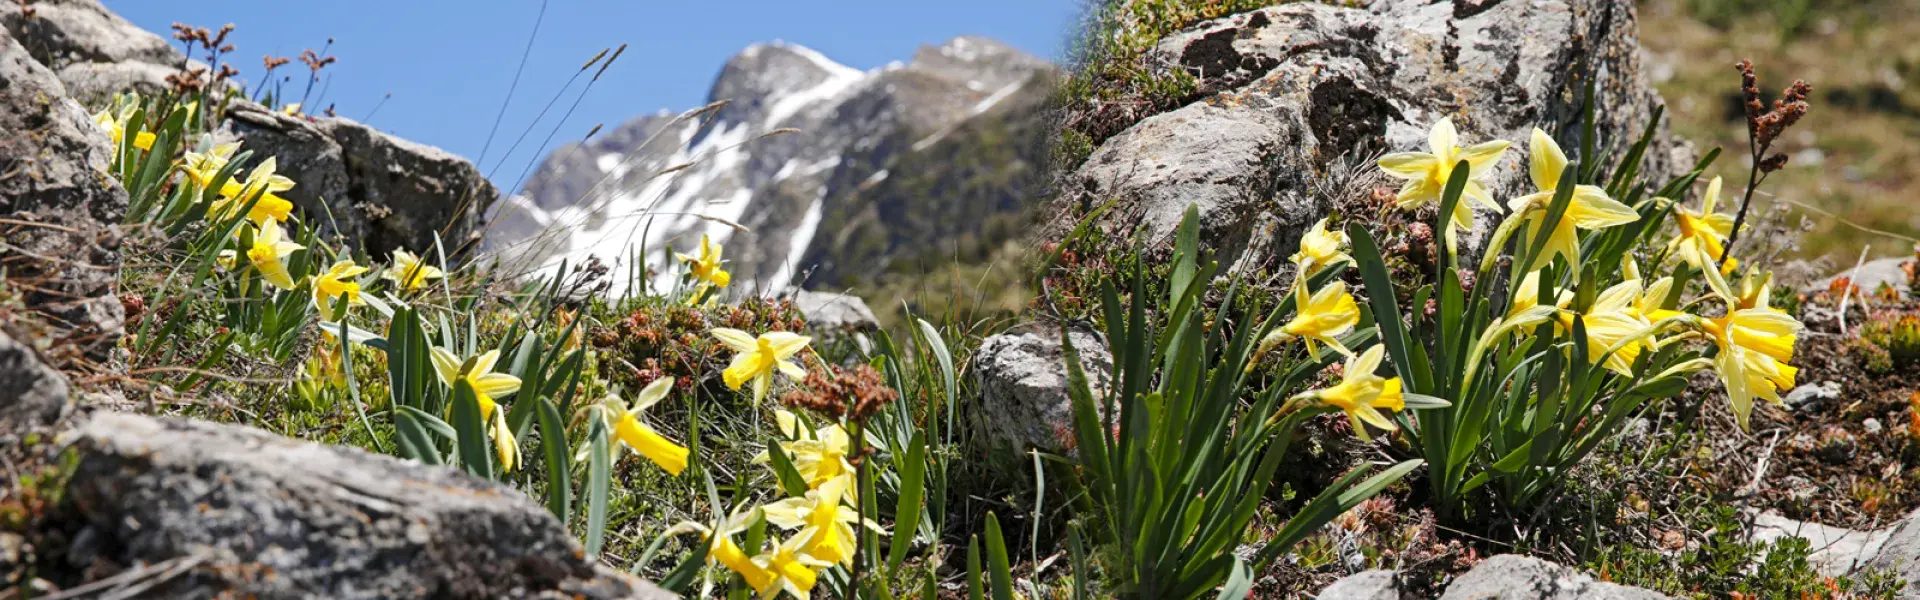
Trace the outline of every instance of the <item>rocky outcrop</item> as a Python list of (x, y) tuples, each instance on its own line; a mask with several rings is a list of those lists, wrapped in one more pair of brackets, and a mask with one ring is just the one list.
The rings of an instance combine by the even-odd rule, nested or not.
[(1916, 510), (1894, 525), (1882, 531), (1863, 534), (1870, 539), (1879, 538), (1879, 544), (1860, 554), (1857, 559), (1863, 568), (1888, 572), (1907, 585), (1895, 596), (1900, 600), (1920, 600), (1920, 510)]
[(809, 328), (825, 333), (840, 332), (865, 332), (879, 329), (878, 319), (862, 298), (840, 293), (807, 291), (803, 290), (793, 293), (792, 300), (794, 306), (804, 317)]
[(5, 333), (0, 333), (0, 444), (9, 443), (14, 435), (53, 423), (71, 403), (66, 377), (43, 362), (36, 350)]
[[(1198, 77), (1203, 95), (1196, 102), (1143, 120), (1100, 144), (1064, 181), (1053, 213), (1077, 213), (1116, 199), (1107, 224), (1124, 232), (1141, 223), (1152, 237), (1168, 236), (1189, 204), (1200, 207), (1203, 239), (1236, 269), (1281, 264), (1308, 226), (1329, 214), (1336, 200), (1374, 188), (1363, 176), (1374, 171), (1370, 161), (1382, 152), (1424, 150), (1430, 124), (1450, 116), (1467, 142), (1499, 138), (1523, 144), (1536, 125), (1575, 149), (1586, 80), (1596, 81), (1598, 147), (1621, 152), (1641, 135), (1654, 109), (1663, 104), (1641, 73), (1634, 2), (1626, 0), (1559, 0), (1538, 2), (1437, 3), (1377, 2), (1366, 8), (1341, 8), (1322, 3), (1290, 3), (1206, 22), (1167, 37), (1148, 55), (1151, 68), (1162, 74), (1180, 70)], [(1641, 172), (1659, 182), (1683, 169), (1691, 151), (1666, 134), (1663, 124)], [(1526, 188), (1525, 149), (1518, 146), (1491, 175), (1497, 198), (1511, 198)], [(1053, 220), (1055, 237), (1072, 227), (1071, 218)]]
[(4, 270), (10, 289), (56, 325), (61, 347), (79, 350), (78, 357), (100, 362), (124, 334), (124, 310), (116, 295), (120, 234), (117, 228), (128, 207), (128, 193), (106, 173), (112, 151), (106, 134), (94, 124), (51, 71), (32, 59), (17, 41), (0, 37), (0, 132), (6, 132), (0, 144), (0, 268)]
[(300, 207), (327, 234), (334, 234), (380, 258), (399, 248), (430, 256), (437, 234), (449, 256), (477, 245), (483, 228), (481, 216), (494, 205), (499, 193), (471, 162), (442, 150), (391, 136), (346, 118), (285, 115), (248, 102), (237, 102), (230, 108), (224, 133), (243, 142), (243, 148), (264, 156), (276, 156), (280, 172), (298, 182), (295, 188), (282, 195)]
[(66, 491), (79, 528), (65, 552), (65, 563), (95, 574), (138, 568), (167, 572), (145, 593), (163, 597), (358, 598), (524, 598), (663, 599), (674, 595), (584, 558), (558, 519), (511, 488), (446, 469), (345, 448), (295, 441), (245, 427), (104, 413), (63, 436), (77, 460)]
[[(1059, 328), (1043, 325), (1026, 325), (986, 338), (974, 355), (972, 369), (979, 394), (973, 403), (964, 406), (971, 443), (982, 453), (1017, 456), (1036, 449), (1045, 452), (1070, 452), (1074, 442), (1073, 413), (1067, 385), (1065, 355)], [(1111, 354), (1102, 338), (1082, 330), (1069, 330), (1068, 339), (1080, 356), (1082, 367), (1097, 398), (1109, 387), (1113, 368)]]
[(10, 2), (0, 5), (0, 23), (12, 37), (21, 41), (33, 59), (55, 71), (76, 100), (98, 105), (115, 93), (130, 90), (151, 93), (166, 89), (166, 77), (180, 71), (187, 60), (163, 38), (138, 27), (108, 10), (94, 0), (37, 0), (23, 4)]

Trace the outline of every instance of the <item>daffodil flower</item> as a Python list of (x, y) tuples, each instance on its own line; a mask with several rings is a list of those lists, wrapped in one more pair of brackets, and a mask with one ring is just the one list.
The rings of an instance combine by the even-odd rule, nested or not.
[(759, 515), (760, 509), (754, 508), (737, 512), (730, 516), (720, 520), (713, 527), (693, 522), (684, 522), (677, 525), (668, 532), (698, 532), (710, 543), (708, 555), (708, 564), (719, 564), (740, 575), (750, 587), (756, 590), (770, 589), (778, 590), (778, 579), (773, 572), (763, 567), (734, 542), (732, 536), (747, 529)]
[(1350, 240), (1345, 232), (1337, 231), (1328, 231), (1327, 226), (1330, 219), (1323, 218), (1305, 233), (1300, 243), (1300, 250), (1289, 258), (1296, 265), (1302, 277), (1309, 276), (1327, 267), (1339, 262), (1351, 260), (1345, 249)]
[(349, 306), (361, 306), (367, 303), (361, 296), (360, 285), (352, 279), (364, 273), (369, 269), (358, 265), (351, 260), (340, 260), (332, 264), (327, 271), (316, 275), (313, 282), (312, 290), (315, 306), (323, 312), (333, 311), (340, 297), (345, 296)]
[(732, 362), (722, 373), (724, 383), (730, 389), (737, 391), (748, 382), (752, 383), (756, 403), (762, 401), (771, 384), (774, 372), (778, 371), (794, 379), (805, 378), (805, 370), (789, 359), (806, 348), (811, 338), (789, 332), (775, 331), (761, 334), (757, 338), (737, 329), (725, 328), (713, 328), (710, 334), (736, 352)]
[(801, 549), (810, 556), (828, 563), (852, 566), (856, 539), (853, 524), (865, 522), (869, 527), (879, 530), (879, 525), (862, 519), (856, 510), (843, 504), (852, 481), (851, 474), (833, 478), (799, 498), (789, 498), (766, 505), (762, 509), (768, 522), (785, 529), (800, 529), (795, 538), (806, 540)]
[(1542, 232), (1541, 227), (1555, 195), (1561, 177), (1568, 163), (1565, 154), (1545, 132), (1535, 127), (1532, 133), (1530, 165), (1530, 176), (1538, 192), (1512, 200), (1508, 207), (1522, 216), (1535, 236), (1546, 234), (1547, 241), (1540, 254), (1534, 257), (1526, 271), (1532, 271), (1544, 266), (1555, 256), (1562, 256), (1572, 265), (1579, 265), (1579, 240), (1575, 229), (1597, 230), (1637, 221), (1641, 216), (1630, 207), (1610, 198), (1601, 187), (1586, 184), (1577, 185), (1563, 214), (1551, 232)]
[[(134, 109), (133, 105), (129, 105), (117, 116), (113, 115), (110, 110), (104, 110), (91, 116), (95, 123), (108, 130), (112, 143), (117, 149), (122, 143)], [(133, 146), (141, 150), (150, 151), (157, 138), (155, 134), (144, 130), (135, 134)]]
[(443, 384), (452, 389), (456, 381), (467, 381), (474, 390), (484, 419), (488, 418), (494, 411), (497, 399), (513, 394), (519, 390), (522, 384), (521, 379), (509, 374), (492, 372), (500, 354), (498, 350), (491, 350), (464, 360), (445, 348), (433, 347), (430, 353), (436, 375)]
[(199, 189), (203, 190), (212, 185), (212, 181), (230, 162), (240, 146), (239, 141), (213, 145), (206, 153), (191, 151), (185, 152), (183, 170)]
[[(1469, 164), (1469, 181), (1464, 184), (1462, 196), (1474, 199), (1496, 211), (1501, 209), (1493, 200), (1483, 181), (1504, 154), (1511, 143), (1503, 140), (1490, 141), (1462, 148), (1458, 144), (1458, 134), (1449, 117), (1441, 119), (1432, 126), (1429, 135), (1429, 153), (1408, 152), (1389, 154), (1379, 159), (1378, 164), (1389, 176), (1406, 181), (1396, 197), (1398, 208), (1411, 210), (1440, 200), (1455, 167), (1461, 160)], [(1451, 244), (1455, 228), (1468, 229), (1472, 227), (1472, 210), (1463, 202), (1456, 205), (1446, 236)]]
[(284, 259), (294, 252), (305, 248), (303, 245), (286, 240), (283, 232), (277, 223), (269, 221), (258, 227), (252, 245), (246, 252), (249, 264), (270, 284), (280, 288), (290, 290), (295, 288), (295, 283), (291, 278)]
[(1315, 341), (1326, 344), (1342, 354), (1352, 356), (1352, 351), (1346, 348), (1336, 337), (1352, 331), (1359, 321), (1359, 311), (1356, 301), (1347, 291), (1345, 282), (1335, 281), (1308, 297), (1304, 303), (1297, 303), (1296, 314), (1291, 321), (1263, 338), (1255, 355), (1259, 355), (1276, 344), (1296, 338), (1303, 338), (1309, 353), (1316, 352)]
[(491, 434), (501, 461), (510, 472), (520, 464), (518, 446), (504, 417), (506, 412), (497, 410), (497, 399), (518, 392), (522, 383), (520, 379), (509, 374), (491, 372), (499, 357), (499, 350), (493, 350), (463, 360), (449, 350), (434, 346), (430, 351), (430, 358), (440, 381), (451, 389), (457, 381), (467, 381), (474, 391), (482, 420), (490, 423)]
[(1397, 431), (1397, 425), (1381, 411), (1398, 412), (1406, 409), (1400, 377), (1383, 378), (1375, 374), (1384, 357), (1384, 347), (1377, 345), (1357, 355), (1349, 356), (1343, 367), (1342, 381), (1332, 387), (1305, 392), (1295, 396), (1296, 400), (1312, 401), (1342, 410), (1349, 419), (1357, 435), (1366, 441), (1371, 439), (1363, 423), (1388, 431)]
[(1667, 246), (1667, 252), (1703, 271), (1714, 272), (1722, 276), (1732, 273), (1738, 261), (1728, 259), (1724, 266), (1718, 266), (1725, 249), (1724, 243), (1731, 233), (1735, 219), (1734, 215), (1714, 213), (1723, 185), (1722, 178), (1716, 177), (1710, 181), (1704, 197), (1701, 210), (1696, 212), (1679, 205), (1674, 206), (1673, 212), (1679, 233)]
[[(1540, 304), (1540, 271), (1527, 272), (1519, 284), (1515, 286), (1513, 300), (1506, 315), (1503, 320), (1513, 327), (1525, 327), (1539, 324), (1545, 320), (1544, 314), (1535, 310)], [(1572, 301), (1572, 295), (1563, 290), (1555, 294), (1555, 308), (1563, 308)]]
[(1588, 341), (1587, 356), (1589, 361), (1597, 362), (1605, 355), (1604, 367), (1629, 378), (1633, 375), (1631, 368), (1641, 351), (1649, 346), (1650, 322), (1636, 310), (1636, 302), (1643, 296), (1640, 280), (1627, 280), (1608, 288), (1600, 293), (1586, 311), (1562, 310), (1556, 314), (1560, 326), (1570, 331), (1577, 315), (1583, 324)]
[(1790, 365), (1797, 336), (1803, 327), (1799, 321), (1781, 311), (1760, 304), (1740, 309), (1740, 298), (1722, 295), (1730, 310), (1724, 317), (1700, 319), (1699, 326), (1719, 349), (1712, 362), (1725, 384), (1733, 412), (1742, 428), (1748, 427), (1753, 400), (1755, 396), (1780, 404), (1779, 392), (1794, 388), (1798, 369)]
[(426, 286), (430, 280), (444, 278), (444, 271), (426, 263), (417, 256), (405, 250), (394, 250), (392, 264), (381, 274), (384, 278), (394, 282), (403, 290), (415, 290)]
[[(810, 541), (805, 535), (794, 535), (779, 543), (769, 552), (753, 557), (752, 563), (772, 577), (772, 581), (763, 586), (753, 585), (762, 600), (771, 599), (783, 590), (798, 600), (807, 600), (817, 581), (819, 570), (829, 567), (832, 563), (815, 558), (804, 549)], [(749, 584), (754, 585), (750, 578)]]
[(275, 157), (268, 157), (253, 169), (244, 183), (228, 180), (222, 187), (218, 199), (210, 206), (209, 214), (224, 219), (233, 218), (243, 206), (257, 194), (259, 198), (247, 212), (247, 219), (257, 224), (269, 221), (287, 221), (293, 207), (292, 203), (276, 194), (292, 189), (295, 184), (290, 178), (276, 174), (277, 164)]
[[(824, 426), (812, 432), (810, 438), (800, 427), (797, 416), (781, 408), (775, 412), (776, 421), (784, 435), (792, 440), (778, 444), (791, 458), (795, 469), (811, 488), (816, 489), (828, 482), (855, 471), (848, 458), (851, 447), (851, 438), (844, 428), (836, 424)], [(751, 460), (756, 464), (767, 464), (770, 460), (770, 454), (764, 450)]]
[[(586, 409), (605, 422), (618, 441), (676, 477), (687, 468), (690, 452), (687, 448), (674, 443), (640, 420), (640, 416), (649, 408), (667, 397), (674, 387), (674, 377), (661, 377), (642, 389), (631, 408), (616, 396), (609, 396), (599, 403)], [(575, 458), (580, 461), (588, 458), (589, 449), (584, 445)], [(617, 445), (613, 449), (617, 461), (619, 450)]]
[(701, 239), (697, 257), (676, 253), (677, 259), (688, 264), (691, 273), (698, 281), (717, 287), (726, 287), (730, 282), (730, 273), (722, 268), (722, 246), (711, 242), (709, 236), (703, 235)]

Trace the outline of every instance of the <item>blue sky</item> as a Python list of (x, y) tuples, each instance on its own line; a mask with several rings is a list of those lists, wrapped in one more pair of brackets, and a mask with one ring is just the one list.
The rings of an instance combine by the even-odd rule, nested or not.
[[(339, 115), (368, 122), (384, 130), (477, 160), (487, 150), (481, 166), (501, 187), (511, 186), (535, 155), (534, 151), (582, 88), (584, 75), (502, 165), (502, 155), (583, 63), (602, 48), (630, 44), (624, 56), (598, 81), (555, 137), (554, 145), (578, 138), (598, 122), (611, 128), (631, 117), (665, 108), (677, 111), (702, 104), (714, 77), (728, 57), (751, 43), (779, 39), (808, 46), (844, 64), (865, 69), (908, 58), (916, 47), (964, 34), (988, 36), (1058, 61), (1079, 0), (979, 0), (963, 2), (860, 0), (789, 0), (683, 1), (549, 0), (519, 85), (491, 146), (486, 142), (542, 6), (540, 0), (330, 0), (300, 3), (256, 0), (104, 0), (107, 6), (135, 23), (164, 36), (174, 21), (211, 28), (235, 23), (233, 63), (256, 81), (263, 54), (291, 57), (335, 39), (331, 53), (340, 60), (323, 72), (333, 79), (322, 100), (307, 107), (313, 113), (333, 103)], [(278, 72), (295, 74), (294, 95), (304, 84), (305, 68), (295, 61)]]

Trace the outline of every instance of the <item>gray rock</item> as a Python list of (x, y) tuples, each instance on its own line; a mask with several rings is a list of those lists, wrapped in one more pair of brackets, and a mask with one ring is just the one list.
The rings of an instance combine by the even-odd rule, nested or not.
[(808, 327), (827, 331), (874, 331), (880, 326), (874, 313), (861, 298), (847, 294), (801, 290), (795, 293), (791, 299), (795, 307), (805, 317)]
[[(1046, 325), (1028, 325), (986, 338), (974, 355), (972, 368), (979, 392), (977, 403), (966, 410), (973, 443), (989, 453), (1011, 452), (1014, 457), (1035, 449), (1047, 452), (1070, 451), (1074, 443), (1073, 412), (1067, 389), (1067, 368), (1058, 328)], [(1072, 329), (1068, 335), (1081, 360), (1081, 364), (1097, 396), (1110, 385), (1113, 359), (1103, 340), (1091, 333)]]
[(1846, 277), (1862, 292), (1871, 296), (1883, 285), (1891, 287), (1902, 300), (1910, 296), (1910, 279), (1905, 269), (1905, 264), (1912, 261), (1912, 257), (1891, 257), (1871, 260), (1860, 264), (1857, 270), (1851, 267), (1842, 270), (1805, 288), (1809, 293), (1829, 290), (1832, 283), (1842, 277)]
[(243, 149), (277, 157), (279, 171), (296, 181), (296, 187), (283, 195), (300, 207), (325, 230), (363, 248), (378, 259), (399, 248), (421, 254), (430, 254), (437, 232), (450, 256), (474, 245), (482, 230), (482, 218), (498, 198), (498, 192), (471, 162), (436, 148), (394, 137), (344, 118), (283, 115), (250, 102), (236, 102), (230, 109), (223, 134), (243, 141)]
[(185, 67), (206, 67), (201, 63), (189, 61), (164, 38), (144, 30), (113, 13), (94, 0), (40, 0), (29, 4), (33, 15), (25, 15), (17, 2), (0, 6), (0, 22), (12, 37), (20, 41), (34, 59), (57, 73), (73, 98), (88, 106), (102, 106), (115, 94), (129, 90), (149, 94), (168, 88), (167, 77), (181, 71)]
[(1394, 571), (1374, 569), (1366, 571), (1343, 578), (1326, 587), (1316, 596), (1316, 600), (1399, 600), (1402, 596), (1401, 589)]
[(673, 594), (588, 560), (553, 515), (509, 487), (452, 471), (350, 449), (296, 441), (245, 427), (106, 412), (65, 435), (78, 460), (66, 492), (83, 527), (66, 559), (77, 568), (121, 567), (184, 559), (191, 569), (147, 593), (163, 597), (360, 598), (672, 598)]
[(1756, 514), (1749, 534), (1754, 542), (1772, 543), (1792, 536), (1808, 540), (1809, 561), (1822, 576), (1837, 577), (1850, 573), (1876, 555), (1889, 536), (1888, 530), (1861, 531), (1793, 520), (1771, 511)]
[(37, 0), (27, 4), (33, 15), (23, 14), (20, 3), (10, 2), (0, 5), (0, 22), (11, 36), (22, 41), (35, 60), (53, 69), (64, 70), (69, 64), (140, 62), (169, 66), (179, 66), (185, 58), (163, 38), (139, 27), (108, 10), (95, 0)]
[(1816, 384), (1808, 385), (1800, 385), (1791, 390), (1783, 399), (1783, 403), (1795, 410), (1806, 408), (1810, 403), (1840, 399), (1842, 390), (1839, 382), (1827, 381)]
[(0, 265), (14, 289), (22, 291), (27, 305), (50, 317), (63, 343), (83, 352), (91, 360), (102, 360), (124, 333), (124, 311), (116, 295), (120, 234), (118, 230), (128, 206), (128, 194), (106, 172), (112, 151), (108, 137), (70, 97), (53, 73), (29, 57), (20, 44), (10, 37), (0, 40), (0, 130), (8, 133), (0, 148), (0, 233), (6, 245), (0, 248)]
[(5, 333), (0, 333), (0, 438), (5, 438), (17, 433), (53, 423), (70, 404), (69, 389), (64, 375), (45, 364), (33, 348), (16, 340)]
[(1596, 581), (1591, 577), (1571, 568), (1540, 559), (1516, 555), (1498, 555), (1483, 561), (1451, 584), (1439, 600), (1667, 600), (1668, 596), (1643, 589)]
[[(1329, 213), (1335, 200), (1359, 196), (1388, 183), (1372, 178), (1372, 158), (1384, 152), (1424, 150), (1430, 124), (1451, 116), (1466, 143), (1505, 138), (1516, 143), (1490, 177), (1496, 199), (1529, 191), (1524, 159), (1529, 132), (1538, 125), (1569, 148), (1577, 148), (1586, 73), (1597, 74), (1599, 146), (1622, 152), (1643, 132), (1653, 110), (1663, 103), (1641, 72), (1634, 3), (1626, 0), (1567, 0), (1563, 1), (1456, 3), (1377, 2), (1364, 9), (1295, 2), (1205, 22), (1165, 38), (1147, 57), (1154, 72), (1186, 71), (1199, 77), (1202, 95), (1191, 104), (1141, 121), (1097, 146), (1087, 160), (1061, 182), (1060, 205), (1089, 207), (1119, 200), (1106, 219), (1123, 230), (1142, 223), (1152, 237), (1168, 237), (1188, 204), (1200, 206), (1203, 239), (1235, 268), (1283, 262), (1307, 227)], [(1660, 183), (1690, 166), (1691, 148), (1669, 136), (1663, 123), (1641, 172)]]
[(1863, 552), (1872, 556), (1863, 559), (1862, 569), (1886, 571), (1906, 582), (1906, 586), (1895, 597), (1901, 600), (1920, 600), (1920, 510), (1916, 510), (1891, 527), (1874, 533), (1884, 535), (1876, 551)]

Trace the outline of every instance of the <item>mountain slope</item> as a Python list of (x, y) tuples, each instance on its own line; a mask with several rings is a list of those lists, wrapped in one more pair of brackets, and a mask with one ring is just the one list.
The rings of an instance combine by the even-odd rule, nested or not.
[(627, 273), (636, 252), (645, 247), (650, 268), (660, 269), (662, 248), (688, 249), (705, 233), (724, 245), (738, 288), (772, 291), (793, 286), (832, 288), (869, 283), (888, 269), (909, 270), (922, 259), (985, 256), (978, 248), (997, 245), (1017, 234), (1025, 214), (1027, 191), (1045, 147), (1037, 116), (1053, 83), (1054, 69), (1049, 63), (988, 39), (963, 37), (920, 49), (911, 60), (866, 72), (846, 67), (802, 46), (776, 42), (749, 47), (726, 62), (708, 95), (712, 105), (677, 115), (644, 115), (584, 143), (562, 147), (549, 156), (517, 195), (498, 203), (487, 245), (509, 265), (532, 268), (597, 256), (617, 273)]

